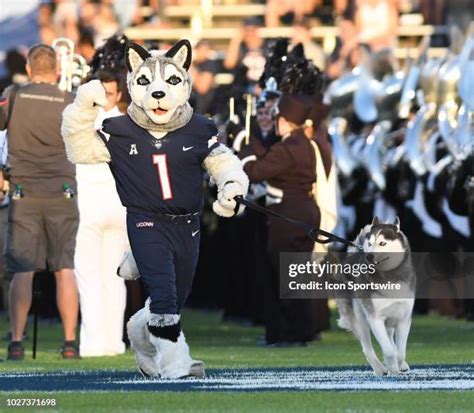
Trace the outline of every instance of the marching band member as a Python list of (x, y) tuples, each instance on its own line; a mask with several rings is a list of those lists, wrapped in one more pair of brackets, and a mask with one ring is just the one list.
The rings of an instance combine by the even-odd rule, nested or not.
[[(80, 223), (77, 238), (75, 258), (76, 275), (80, 296), (81, 309), (80, 352), (81, 356), (107, 356), (125, 353), (125, 345), (122, 340), (123, 333), (124, 313), (126, 302), (126, 291), (124, 280), (116, 275), (116, 271), (124, 254), (129, 249), (126, 227), (126, 212), (119, 199), (113, 177), (106, 162), (98, 164), (77, 164), (78, 190), (80, 194), (78, 200), (80, 215)], [(101, 70), (94, 76), (100, 80), (106, 91), (107, 105), (100, 109), (95, 128), (99, 129), (104, 119), (122, 115), (117, 106), (121, 98), (120, 78), (111, 71)]]
[[(306, 96), (286, 93), (279, 99), (276, 123), (277, 132), (281, 137), (281, 142), (275, 143), (260, 159), (253, 155), (243, 159), (244, 169), (252, 182), (267, 181), (267, 192), (274, 197), (276, 202), (270, 208), (279, 213), (294, 219), (298, 219), (318, 228), (320, 220), (320, 212), (312, 193), (312, 188), (316, 181), (316, 157), (310, 141), (305, 135), (303, 127), (309, 112)], [(280, 346), (293, 345), (302, 345), (317, 338), (317, 317), (314, 300), (279, 300), (279, 253), (284, 252), (312, 252), (314, 243), (303, 230), (279, 219), (269, 218), (268, 250), (271, 268), (265, 284), (266, 331), (265, 336), (267, 344)]]

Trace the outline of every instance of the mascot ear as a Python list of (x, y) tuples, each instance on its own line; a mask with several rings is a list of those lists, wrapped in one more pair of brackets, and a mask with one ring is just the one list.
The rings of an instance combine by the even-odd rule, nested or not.
[(400, 231), (400, 220), (398, 216), (397, 216), (395, 220), (394, 225), (397, 227), (397, 231)]
[(373, 220), (371, 225), (378, 225), (382, 222), (380, 222), (378, 217), (376, 216), (374, 216)]
[(191, 64), (192, 58), (192, 52), (191, 45), (189, 41), (185, 39), (186, 40), (181, 40), (176, 43), (173, 47), (166, 52), (165, 56), (174, 60), (178, 65), (182, 67), (186, 70), (188, 70)]
[(126, 63), (128, 71), (131, 72), (135, 71), (147, 58), (151, 57), (150, 53), (139, 45), (135, 43), (128, 43), (126, 51)]

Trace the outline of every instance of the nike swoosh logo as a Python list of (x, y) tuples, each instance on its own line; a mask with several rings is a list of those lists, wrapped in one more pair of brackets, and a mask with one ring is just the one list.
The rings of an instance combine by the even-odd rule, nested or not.
[(194, 146), (188, 147), (187, 147), (183, 146), (182, 149), (183, 151), (187, 151), (194, 148), (192, 147)]
[(192, 232), (192, 237), (193, 237), (198, 234), (200, 230), (197, 230)]

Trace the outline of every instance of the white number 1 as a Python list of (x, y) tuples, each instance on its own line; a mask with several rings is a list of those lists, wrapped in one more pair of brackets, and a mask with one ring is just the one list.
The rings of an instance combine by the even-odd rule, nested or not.
[(171, 186), (169, 178), (167, 162), (166, 154), (153, 154), (153, 163), (157, 165), (158, 173), (162, 191), (163, 199), (165, 200), (172, 199), (173, 197)]

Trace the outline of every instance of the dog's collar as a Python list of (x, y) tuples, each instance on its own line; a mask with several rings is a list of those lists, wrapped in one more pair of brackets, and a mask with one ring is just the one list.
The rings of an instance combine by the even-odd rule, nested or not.
[(156, 132), (170, 132), (178, 129), (186, 125), (190, 120), (193, 114), (193, 109), (188, 102), (177, 108), (171, 120), (164, 124), (157, 124), (152, 121), (140, 107), (133, 102), (132, 101), (127, 110), (128, 114), (134, 122), (144, 129)]

